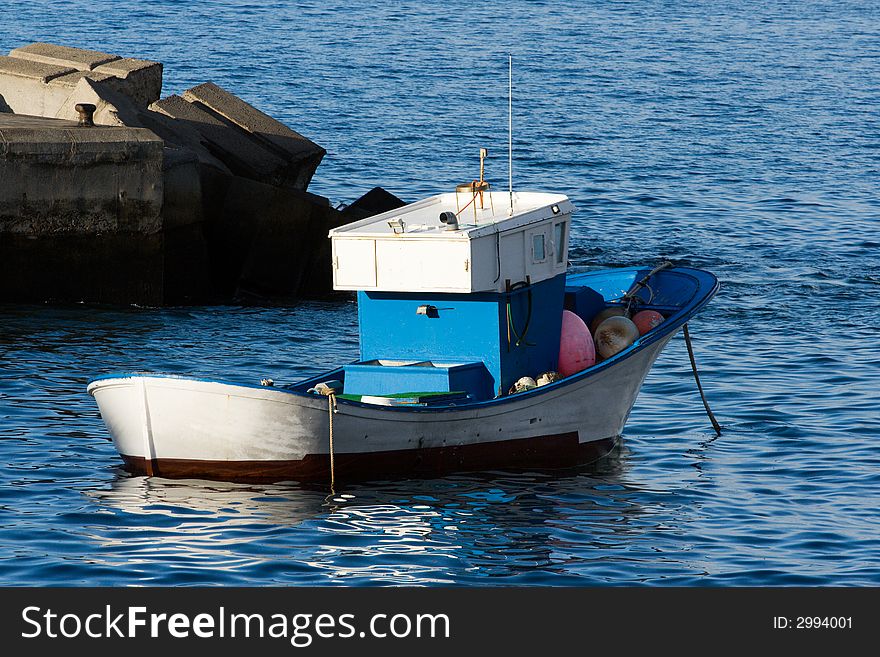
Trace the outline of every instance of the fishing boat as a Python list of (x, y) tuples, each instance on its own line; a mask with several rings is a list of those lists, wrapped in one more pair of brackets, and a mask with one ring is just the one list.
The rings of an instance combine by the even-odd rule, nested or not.
[[(468, 469), (569, 467), (594, 461), (614, 449), (645, 378), (664, 346), (717, 293), (718, 280), (708, 271), (669, 265), (568, 273), (568, 245), (574, 206), (564, 194), (492, 191), (481, 178), (439, 195), (331, 230), (333, 287), (357, 293), (360, 358), (321, 375), (285, 385), (267, 379), (249, 384), (153, 373), (103, 375), (88, 383), (116, 448), (130, 471), (148, 475), (247, 481), (322, 480), (394, 476), (423, 476)], [(594, 334), (586, 327), (600, 315), (632, 316), (635, 311), (652, 311), (656, 320), (611, 353), (572, 364), (566, 345), (585, 344), (595, 350)]]

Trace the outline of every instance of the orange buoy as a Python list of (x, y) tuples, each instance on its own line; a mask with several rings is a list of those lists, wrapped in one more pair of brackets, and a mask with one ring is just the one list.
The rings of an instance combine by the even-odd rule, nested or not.
[(596, 360), (595, 347), (590, 331), (584, 321), (576, 314), (567, 310), (563, 310), (559, 357), (558, 362), (558, 371), (563, 376), (569, 376), (594, 365)]
[(622, 316), (612, 316), (601, 323), (596, 330), (595, 339), (595, 349), (603, 359), (607, 359), (622, 351), (633, 344), (639, 337), (639, 330), (631, 320)]
[(604, 309), (594, 316), (590, 324), (590, 329), (591, 335), (595, 336), (596, 330), (601, 323), (610, 317), (615, 316), (627, 316), (627, 312), (622, 306), (611, 306)]
[(640, 335), (643, 335), (665, 321), (663, 315), (656, 311), (652, 310), (643, 310), (636, 313), (631, 319), (638, 329)]

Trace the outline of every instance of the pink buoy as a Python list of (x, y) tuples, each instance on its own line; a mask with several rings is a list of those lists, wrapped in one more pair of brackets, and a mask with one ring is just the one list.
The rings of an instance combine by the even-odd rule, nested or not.
[(594, 343), (588, 327), (580, 317), (571, 311), (563, 310), (558, 370), (563, 376), (569, 376), (594, 365), (596, 360)]
[(665, 321), (663, 315), (656, 311), (650, 310), (643, 310), (636, 313), (632, 318), (633, 322), (639, 330), (639, 334), (643, 335)]

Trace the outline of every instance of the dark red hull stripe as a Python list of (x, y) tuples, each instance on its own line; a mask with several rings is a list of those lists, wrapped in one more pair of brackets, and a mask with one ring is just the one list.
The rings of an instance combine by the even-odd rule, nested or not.
[[(413, 450), (399, 450), (365, 453), (344, 453), (334, 455), (336, 480), (353, 480), (391, 476), (435, 476), (458, 471), (504, 468), (555, 468), (572, 467), (593, 462), (609, 453), (616, 446), (617, 436), (585, 443), (579, 443), (577, 432), (495, 442)], [(149, 463), (142, 457), (122, 455), (128, 470), (135, 473), (174, 478), (197, 478), (247, 482), (292, 480), (309, 481), (330, 481), (329, 455), (308, 455), (302, 460), (278, 461), (231, 461), (158, 458)]]

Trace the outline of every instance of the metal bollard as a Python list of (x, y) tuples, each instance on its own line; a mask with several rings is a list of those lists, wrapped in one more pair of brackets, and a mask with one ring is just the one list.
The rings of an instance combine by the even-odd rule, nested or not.
[(79, 115), (79, 120), (78, 125), (81, 127), (92, 127), (95, 125), (94, 120), (94, 114), (97, 109), (95, 105), (86, 103), (75, 104), (75, 109)]

